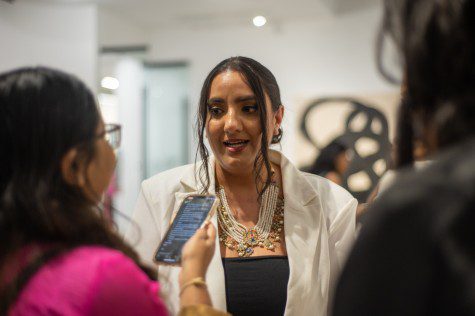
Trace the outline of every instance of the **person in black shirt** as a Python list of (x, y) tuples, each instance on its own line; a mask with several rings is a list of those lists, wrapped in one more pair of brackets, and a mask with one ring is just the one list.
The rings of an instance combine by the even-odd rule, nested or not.
[(399, 176), (397, 183), (380, 197), (367, 213), (361, 233), (343, 271), (337, 289), (333, 315), (475, 315), (475, 211), (475, 139), (463, 143), (441, 157), (429, 167), (417, 173), (407, 171)]
[[(395, 184), (378, 199), (367, 212), (360, 235), (342, 273), (337, 287), (332, 311), (334, 316), (349, 315), (475, 315), (475, 54), (475, 0), (386, 0), (381, 39), (389, 35), (401, 55), (407, 84), (406, 97), (409, 101), (400, 110), (401, 120), (407, 124), (397, 131), (397, 159), (409, 167), (413, 161), (412, 153), (415, 141), (424, 143), (433, 162), (423, 171), (402, 170)], [(392, 79), (385, 67), (379, 66), (384, 75)]]

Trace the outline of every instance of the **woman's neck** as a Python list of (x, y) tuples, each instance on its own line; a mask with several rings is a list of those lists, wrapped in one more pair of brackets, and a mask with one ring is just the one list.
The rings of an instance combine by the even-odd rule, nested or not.
[[(226, 191), (242, 192), (240, 193), (254, 191), (257, 193), (258, 190), (256, 186), (256, 175), (253, 169), (247, 171), (243, 170), (240, 170), (236, 172), (231, 172), (222, 168), (218, 164), (215, 168), (216, 176), (217, 185), (225, 187)], [(267, 169), (263, 166), (260, 171), (260, 184), (263, 186), (266, 181), (267, 177)], [(275, 169), (275, 166), (271, 166), (271, 168)]]
[(239, 188), (250, 187), (255, 188), (255, 176), (253, 170), (249, 170), (247, 171), (243, 170), (236, 172), (232, 172), (225, 170), (218, 165), (216, 165), (216, 179), (218, 184), (228, 189)]

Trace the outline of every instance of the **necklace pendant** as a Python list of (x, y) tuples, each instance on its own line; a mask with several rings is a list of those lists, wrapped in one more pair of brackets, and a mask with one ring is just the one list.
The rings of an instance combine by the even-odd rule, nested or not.
[(240, 243), (237, 247), (236, 249), (240, 257), (248, 257), (252, 255), (254, 251), (250, 245), (246, 244)]
[(218, 221), (220, 233), (219, 240), (222, 245), (231, 250), (236, 251), (239, 257), (249, 257), (253, 255), (255, 246), (272, 251), (276, 249), (281, 241), (280, 235), (284, 229), (284, 200), (278, 197), (278, 188), (274, 182), (266, 191), (261, 202), (259, 213), (259, 219), (255, 226), (249, 229), (237, 222), (232, 213), (227, 202), (225, 192), (223, 187), (219, 187), (217, 191), (220, 201), (220, 205), (218, 215)]
[(258, 245), (259, 243), (258, 239), (258, 235), (257, 231), (253, 228), (248, 230), (247, 230), (244, 236), (243, 241), (244, 243), (249, 245), (252, 247), (254, 247)]
[(275, 245), (268, 239), (267, 238), (264, 242), (264, 244), (265, 248), (269, 250), (273, 250), (275, 249)]
[(236, 249), (238, 253), (239, 256), (242, 257), (244, 256), (247, 248), (243, 243), (242, 243), (238, 244), (238, 245)]

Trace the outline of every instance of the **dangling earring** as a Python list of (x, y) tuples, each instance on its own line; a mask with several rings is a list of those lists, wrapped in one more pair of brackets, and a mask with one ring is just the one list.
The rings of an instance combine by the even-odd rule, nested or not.
[(272, 138), (272, 144), (276, 144), (276, 143), (280, 142), (281, 138), (282, 138), (283, 132), (281, 127), (278, 127), (276, 132), (276, 130), (275, 129)]

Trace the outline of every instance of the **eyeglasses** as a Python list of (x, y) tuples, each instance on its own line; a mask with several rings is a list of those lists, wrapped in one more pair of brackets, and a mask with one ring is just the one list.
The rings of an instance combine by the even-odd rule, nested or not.
[(121, 139), (121, 125), (115, 124), (105, 124), (104, 132), (102, 132), (99, 136), (98, 134), (98, 138), (102, 138), (102, 137), (108, 142), (112, 149), (116, 150), (120, 147)]

